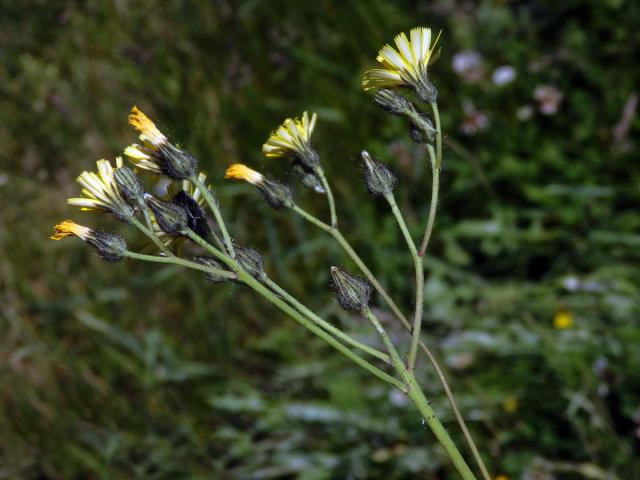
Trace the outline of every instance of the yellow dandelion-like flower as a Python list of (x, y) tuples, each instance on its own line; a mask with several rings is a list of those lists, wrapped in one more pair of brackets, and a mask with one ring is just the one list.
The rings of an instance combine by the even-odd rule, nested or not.
[(558, 310), (555, 314), (553, 320), (553, 324), (554, 328), (559, 330), (571, 328), (573, 325), (573, 318), (570, 312), (566, 310)]
[(225, 179), (232, 179), (243, 180), (254, 185), (258, 185), (264, 182), (264, 176), (258, 172), (242, 164), (233, 164), (226, 169), (225, 175)]
[(67, 237), (71, 236), (75, 236), (83, 240), (83, 241), (87, 241), (92, 235), (92, 231), (90, 228), (77, 224), (70, 220), (65, 220), (60, 223), (54, 226), (54, 233), (49, 238), (53, 240), (60, 240)]
[(287, 118), (281, 126), (275, 131), (270, 136), (264, 144), (262, 148), (264, 154), (268, 157), (281, 157), (293, 155), (298, 157), (302, 160), (310, 161), (314, 153), (311, 148), (311, 136), (315, 127), (317, 116), (314, 112), (310, 118), (308, 114), (305, 110), (301, 119), (297, 118)]
[(394, 38), (397, 49), (387, 44), (378, 52), (377, 61), (381, 63), (384, 68), (372, 69), (365, 72), (362, 84), (365, 91), (373, 88), (379, 88), (401, 86), (411, 86), (420, 91), (428, 82), (427, 68), (434, 58), (433, 54), (440, 35), (435, 40), (432, 45), (432, 33), (430, 28), (412, 28), (409, 38), (405, 33), (401, 33)]
[(137, 144), (133, 144), (126, 147), (124, 153), (128, 158), (136, 167), (159, 174), (163, 172), (157, 162), (156, 154), (151, 149)]
[[(107, 211), (124, 220), (133, 216), (135, 212), (133, 208), (126, 202), (120, 193), (114, 178), (114, 174), (115, 170), (108, 160), (103, 159), (96, 161), (98, 173), (85, 171), (77, 178), (77, 182), (83, 187), (82, 192), (83, 197), (77, 197), (68, 199), (67, 203), (71, 205), (80, 207), (84, 211), (89, 211), (96, 210)], [(122, 167), (122, 157), (116, 157), (116, 168)]]
[(140, 133), (140, 139), (145, 142), (150, 144), (157, 148), (163, 145), (167, 142), (167, 138), (144, 113), (135, 106), (133, 106), (128, 118), (129, 123)]

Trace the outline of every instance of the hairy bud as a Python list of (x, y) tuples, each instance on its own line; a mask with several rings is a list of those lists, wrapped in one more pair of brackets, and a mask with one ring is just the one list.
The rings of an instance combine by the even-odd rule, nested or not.
[[(198, 263), (218, 270), (227, 272), (228, 270), (219, 262), (215, 259), (210, 257), (198, 256), (193, 259)], [(214, 272), (206, 272), (206, 279), (213, 283), (224, 283), (230, 281), (229, 277), (217, 274)]]
[(368, 152), (363, 150), (361, 154), (363, 161), (363, 170), (365, 183), (370, 193), (375, 196), (390, 194), (392, 192), (396, 182), (396, 178), (388, 168), (378, 161), (372, 158)]
[(237, 246), (234, 247), (236, 255), (236, 260), (242, 267), (245, 270), (252, 276), (258, 280), (264, 277), (264, 261), (262, 255), (254, 249)]
[(342, 270), (337, 267), (333, 266), (330, 271), (332, 279), (332, 286), (337, 298), (339, 305), (346, 310), (361, 310), (367, 307), (369, 303), (372, 291), (372, 286), (364, 279), (358, 276), (351, 275)]
[(156, 154), (159, 158), (158, 164), (162, 172), (169, 177), (176, 180), (189, 179), (194, 177), (197, 173), (198, 163), (196, 158), (189, 153), (182, 150), (167, 142), (160, 147)]
[(395, 115), (406, 115), (415, 110), (411, 102), (407, 100), (404, 96), (393, 90), (389, 89), (380, 89), (373, 98), (374, 102), (388, 112)]
[(295, 162), (292, 168), (295, 173), (300, 177), (302, 183), (305, 187), (314, 191), (317, 193), (323, 194), (326, 193), (321, 181), (315, 173), (306, 169), (301, 165)]
[(149, 194), (145, 194), (144, 199), (146, 203), (151, 209), (159, 226), (162, 231), (170, 235), (177, 235), (189, 227), (188, 223), (189, 219), (187, 212), (180, 206), (174, 203), (161, 201), (156, 199)]
[(108, 232), (98, 231), (92, 231), (85, 241), (96, 249), (101, 257), (108, 262), (119, 262), (123, 257), (127, 248), (125, 241), (122, 236)]
[(429, 103), (433, 103), (437, 102), (438, 92), (434, 84), (426, 79), (417, 85), (416, 86), (416, 92), (419, 98), (423, 101)]
[(143, 202), (144, 192), (143, 186), (140, 180), (133, 170), (126, 166), (123, 166), (116, 169), (114, 175), (114, 179), (119, 191), (125, 200), (129, 202), (132, 205), (137, 205)]
[(411, 117), (410, 124), (410, 135), (413, 140), (418, 143), (426, 143), (432, 141), (436, 133), (436, 129), (434, 127), (432, 122), (426, 114), (422, 113), (417, 113)]

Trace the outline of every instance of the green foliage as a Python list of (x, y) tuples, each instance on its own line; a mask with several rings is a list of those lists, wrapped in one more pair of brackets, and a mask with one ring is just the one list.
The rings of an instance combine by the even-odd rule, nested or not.
[[(209, 284), (202, 276), (173, 267), (127, 263), (106, 264), (78, 242), (48, 242), (51, 226), (64, 217), (125, 234), (122, 224), (96, 215), (73, 213), (63, 203), (78, 191), (72, 179), (100, 158), (112, 158), (136, 137), (125, 121), (132, 103), (149, 112), (167, 134), (196, 156), (215, 187), (234, 238), (265, 253), (266, 270), (298, 296), (362, 340), (375, 344), (376, 338), (360, 318), (339, 312), (327, 287), (330, 264), (353, 268), (327, 236), (284, 211), (270, 211), (252, 189), (222, 182), (225, 166), (240, 161), (277, 177), (286, 170), (286, 163), (262, 157), (261, 144), (284, 118), (311, 109), (320, 115), (314, 141), (335, 191), (344, 232), (401, 306), (412, 307), (412, 263), (384, 201), (367, 199), (357, 155), (363, 147), (380, 157), (398, 176), (397, 196), (418, 240), (427, 214), (430, 180), (419, 150), (409, 142), (406, 125), (381, 111), (360, 88), (361, 73), (374, 64), (376, 51), (396, 34), (419, 24), (442, 30), (442, 55), (432, 68), (446, 135), (439, 215), (426, 263), (425, 338), (447, 364), (453, 389), (492, 473), (516, 478), (533, 469), (552, 469), (559, 478), (638, 478), (640, 362), (640, 168), (637, 163), (638, 116), (633, 116), (622, 139), (613, 132), (633, 91), (637, 92), (640, 6), (633, 1), (493, 2), (386, 2), (128, 1), (52, 2), (0, 2), (0, 113), (0, 334), (0, 478), (217, 478), (314, 480), (336, 478), (456, 478), (441, 451), (409, 405), (241, 287)], [(470, 84), (451, 70), (451, 57), (465, 48), (480, 51), (485, 71), (480, 80)], [(463, 442), (435, 376), (421, 358), (421, 373), (435, 409), (459, 443)], [(554, 85), (565, 95), (555, 115), (540, 115), (532, 92), (541, 84)], [(461, 133), (465, 99), (488, 116), (490, 127), (470, 137)], [(514, 82), (500, 87), (491, 82), (492, 69), (508, 63), (519, 73)], [(295, 198), (308, 209), (323, 214), (324, 197), (299, 188)], [(552, 328), (555, 312), (570, 311), (574, 326), (563, 331)], [(518, 120), (517, 111), (526, 104), (534, 109), (530, 120)], [(389, 316), (385, 323), (399, 340), (407, 337)], [(127, 243), (144, 250), (144, 239), (128, 235)]]

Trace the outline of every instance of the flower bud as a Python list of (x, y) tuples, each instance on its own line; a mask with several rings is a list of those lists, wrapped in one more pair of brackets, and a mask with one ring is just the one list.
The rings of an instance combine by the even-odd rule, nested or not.
[(363, 161), (363, 170), (365, 183), (370, 193), (375, 196), (390, 194), (392, 192), (396, 182), (396, 178), (388, 168), (378, 161), (372, 158), (367, 151), (362, 150), (361, 154)]
[(167, 142), (159, 148), (158, 153), (160, 159), (159, 166), (162, 172), (169, 177), (176, 180), (186, 179), (190, 179), (195, 177), (197, 173), (198, 163), (196, 158), (189, 153), (182, 150)]
[(140, 180), (133, 170), (126, 166), (121, 167), (116, 169), (114, 173), (114, 179), (117, 187), (120, 193), (126, 201), (135, 206), (144, 201), (144, 189)]
[(236, 255), (236, 260), (242, 267), (246, 271), (255, 278), (259, 280), (264, 277), (264, 261), (262, 255), (254, 249), (242, 247), (236, 245), (234, 248)]
[[(224, 266), (215, 259), (210, 257), (199, 256), (194, 258), (197, 263), (223, 271), (228, 271)], [(225, 283), (231, 280), (229, 277), (217, 274), (213, 272), (206, 272), (206, 279), (213, 283)]]
[(437, 101), (438, 93), (437, 89), (433, 83), (426, 79), (425, 79), (415, 86), (417, 95), (423, 101), (429, 103), (434, 103)]
[(207, 222), (206, 213), (202, 207), (187, 193), (184, 191), (179, 191), (172, 199), (173, 203), (183, 208), (187, 215), (187, 221), (188, 227), (192, 230), (199, 236), (204, 239), (208, 239), (210, 232), (209, 226)]
[(374, 102), (388, 112), (395, 115), (406, 115), (415, 110), (413, 106), (404, 96), (393, 90), (389, 89), (380, 89), (373, 98)]
[(315, 173), (306, 169), (300, 164), (294, 163), (292, 168), (295, 173), (300, 176), (301, 182), (305, 187), (314, 191), (317, 193), (323, 194), (326, 193), (321, 181)]
[(426, 143), (433, 140), (436, 132), (432, 122), (426, 114), (422, 113), (417, 113), (411, 117), (410, 124), (410, 137), (417, 143)]
[(372, 291), (372, 286), (363, 278), (349, 274), (337, 267), (333, 266), (330, 271), (332, 279), (332, 286), (336, 295), (339, 305), (346, 310), (361, 310), (367, 307), (369, 303)]
[(123, 257), (127, 248), (125, 241), (122, 236), (115, 234), (102, 231), (92, 231), (92, 233), (86, 240), (86, 242), (94, 247), (105, 261), (110, 262), (119, 262)]
[(151, 194), (145, 194), (144, 199), (147, 205), (150, 207), (159, 226), (162, 231), (170, 235), (176, 235), (188, 228), (188, 215), (182, 207), (174, 203), (161, 201), (156, 199)]

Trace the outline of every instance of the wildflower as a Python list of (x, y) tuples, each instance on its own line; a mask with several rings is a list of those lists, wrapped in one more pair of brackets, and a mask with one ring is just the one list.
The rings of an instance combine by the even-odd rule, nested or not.
[(311, 136), (315, 127), (317, 117), (316, 113), (312, 113), (311, 119), (305, 110), (301, 119), (297, 118), (287, 118), (281, 126), (275, 131), (270, 136), (264, 144), (262, 148), (264, 154), (268, 157), (285, 157), (292, 156), (298, 160), (308, 168), (314, 169), (318, 166), (319, 160), (317, 153), (311, 148)]
[(232, 179), (243, 180), (254, 185), (260, 189), (270, 206), (277, 209), (286, 206), (292, 206), (291, 192), (288, 187), (265, 177), (258, 172), (251, 169), (245, 165), (241, 164), (233, 164), (225, 171), (225, 179)]
[(544, 115), (552, 115), (556, 113), (563, 98), (562, 92), (556, 87), (549, 85), (539, 85), (535, 88), (533, 96), (535, 100), (538, 101), (538, 107), (540, 112)]
[(124, 152), (133, 164), (142, 169), (157, 173), (162, 173), (175, 180), (188, 179), (195, 177), (197, 169), (197, 160), (193, 156), (170, 143), (165, 135), (160, 132), (155, 125), (144, 113), (134, 106), (128, 118), (130, 124), (140, 133), (139, 138), (143, 141), (143, 145), (133, 144), (127, 147)]
[(553, 321), (553, 327), (559, 330), (571, 328), (573, 325), (573, 318), (570, 312), (566, 310), (562, 309), (557, 311), (554, 316)]
[(364, 180), (368, 190), (374, 196), (391, 194), (396, 183), (396, 179), (392, 172), (385, 166), (377, 160), (373, 159), (367, 151), (362, 151), (361, 156), (363, 160)]
[(476, 109), (472, 102), (466, 100), (463, 104), (463, 108), (465, 116), (460, 126), (461, 131), (465, 134), (470, 136), (488, 128), (489, 124), (489, 120), (486, 114)]
[(467, 83), (476, 83), (481, 79), (484, 73), (484, 68), (481, 55), (475, 51), (470, 50), (466, 51), (462, 51), (455, 54), (452, 59), (452, 68), (455, 73), (464, 79)]
[[(78, 206), (84, 211), (100, 210), (109, 212), (125, 222), (133, 216), (135, 211), (122, 196), (114, 178), (114, 169), (109, 161), (104, 159), (96, 161), (97, 165), (98, 173), (83, 171), (77, 179), (77, 181), (83, 188), (82, 192), (83, 196), (68, 199), (67, 203), (71, 205)], [(121, 157), (116, 157), (116, 167), (122, 167), (122, 161)]]
[(508, 84), (514, 81), (517, 75), (516, 70), (511, 66), (507, 65), (503, 65), (495, 69), (492, 74), (492, 80), (495, 85), (499, 86), (503, 86)]
[(372, 286), (365, 280), (358, 276), (351, 275), (335, 266), (332, 266), (330, 271), (332, 279), (332, 286), (335, 292), (338, 302), (343, 309), (348, 310), (361, 310), (368, 307), (372, 291)]
[(384, 68), (367, 70), (364, 75), (362, 84), (364, 89), (404, 86), (409, 86), (414, 88), (419, 97), (426, 101), (435, 101), (435, 87), (429, 82), (427, 69), (429, 65), (436, 58), (433, 54), (439, 37), (431, 44), (432, 34), (430, 28), (412, 28), (409, 39), (405, 33), (401, 33), (394, 38), (397, 50), (390, 45), (385, 45), (379, 52), (376, 60), (382, 64)]
[(54, 226), (54, 234), (49, 238), (53, 240), (59, 240), (71, 236), (75, 236), (97, 249), (101, 257), (105, 260), (111, 262), (116, 262), (122, 259), (126, 251), (126, 244), (124, 240), (120, 235), (94, 230), (76, 223), (70, 220), (66, 220)]
[(502, 474), (495, 476), (495, 480), (509, 480), (507, 476)]

